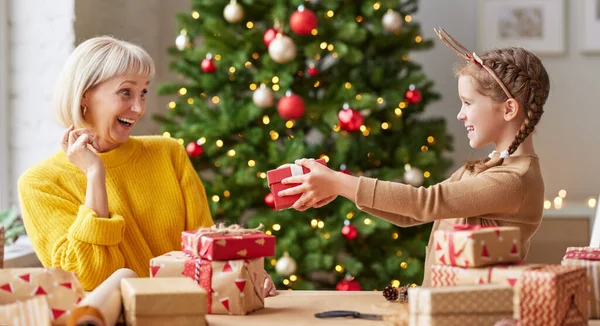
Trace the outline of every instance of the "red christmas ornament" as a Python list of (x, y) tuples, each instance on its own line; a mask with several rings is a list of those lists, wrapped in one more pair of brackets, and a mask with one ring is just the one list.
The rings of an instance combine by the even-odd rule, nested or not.
[(266, 206), (272, 209), (275, 207), (274, 198), (273, 194), (271, 193), (269, 193), (265, 196), (264, 201), (266, 205)]
[(342, 235), (349, 241), (353, 240), (358, 235), (358, 231), (354, 225), (350, 224), (346, 225), (344, 225), (341, 230)]
[(361, 288), (360, 283), (351, 277), (347, 276), (339, 282), (336, 286), (336, 290), (339, 291), (361, 291)]
[(420, 91), (413, 86), (411, 85), (410, 89), (406, 91), (405, 96), (406, 101), (411, 104), (416, 104), (420, 103), (422, 99), (422, 95)]
[(347, 168), (345, 164), (341, 164), (343, 165), (340, 165), (340, 168), (339, 172), (349, 175), (351, 175), (351, 172), (347, 170)]
[(343, 109), (339, 111), (338, 116), (339, 122), (338, 122), (341, 129), (350, 132), (354, 132), (360, 130), (360, 128), (364, 123), (364, 118), (358, 110), (353, 109), (349, 108), (347, 104), (345, 104)]
[(278, 103), (277, 108), (279, 114), (283, 119), (288, 120), (294, 120), (299, 118), (303, 116), (305, 110), (303, 101), (301, 97), (292, 93), (288, 91), (285, 96), (280, 99)]
[(273, 40), (275, 39), (278, 32), (278, 30), (274, 28), (270, 28), (265, 32), (263, 36), (263, 40), (266, 46), (268, 47)]
[(201, 65), (201, 69), (206, 73), (211, 73), (215, 72), (217, 68), (211, 55), (209, 53), (206, 58), (202, 60)]
[(290, 18), (290, 26), (293, 32), (299, 35), (309, 35), (313, 29), (317, 28), (318, 21), (315, 13), (301, 5), (298, 10), (293, 13)]
[(190, 142), (186, 147), (186, 151), (189, 156), (195, 158), (196, 158), (202, 155), (203, 151), (203, 147), (198, 144), (196, 143), (198, 142)]
[(307, 72), (309, 75), (314, 77), (315, 76), (318, 74), (318, 69), (316, 67), (312, 66), (310, 66), (307, 70)]

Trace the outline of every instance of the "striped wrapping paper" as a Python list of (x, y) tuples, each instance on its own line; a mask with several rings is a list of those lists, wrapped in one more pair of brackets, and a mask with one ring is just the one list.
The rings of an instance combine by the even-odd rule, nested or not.
[(586, 325), (589, 316), (588, 303), (587, 279), (585, 269), (577, 266), (545, 265), (527, 265), (495, 266), (479, 268), (465, 268), (442, 265), (432, 265), (432, 283), (433, 287), (478, 284), (495, 284), (512, 285), (515, 291), (514, 302), (514, 318), (519, 320), (519, 326), (537, 325), (550, 326), (573, 325)]
[(563, 265), (580, 266), (586, 268), (588, 278), (589, 302), (590, 319), (600, 319), (600, 282), (599, 278), (600, 272), (600, 248), (582, 247), (569, 247), (561, 263)]
[(48, 313), (50, 308), (46, 299), (45, 296), (37, 296), (30, 299), (5, 305), (0, 305), (0, 325), (38, 326), (47, 326), (51, 325), (50, 317)]

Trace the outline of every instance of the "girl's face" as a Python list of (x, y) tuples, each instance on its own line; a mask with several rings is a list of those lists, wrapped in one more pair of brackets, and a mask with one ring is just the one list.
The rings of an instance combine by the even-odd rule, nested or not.
[(492, 143), (497, 144), (500, 136), (504, 133), (504, 128), (506, 124), (504, 117), (501, 103), (494, 102), (490, 97), (483, 95), (477, 91), (475, 80), (473, 77), (466, 75), (461, 75), (458, 80), (458, 92), (462, 103), (461, 108), (457, 116), (458, 120), (463, 121), (467, 132), (467, 136), (469, 140), (469, 145), (473, 148), (480, 148)]

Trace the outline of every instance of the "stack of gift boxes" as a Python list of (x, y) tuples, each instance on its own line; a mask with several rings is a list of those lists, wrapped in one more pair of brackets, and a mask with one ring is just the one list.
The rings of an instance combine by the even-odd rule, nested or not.
[[(521, 241), (519, 227), (486, 227), (457, 225), (451, 230), (439, 230), (434, 233), (435, 260), (431, 273), (431, 288), (409, 288), (410, 325), (493, 325), (500, 320), (509, 319), (521, 325), (587, 325), (588, 313), (588, 287), (585, 269), (577, 266), (555, 265), (535, 265), (521, 263)], [(507, 297), (507, 290), (514, 294)]]
[(218, 228), (202, 229), (198, 231), (186, 231), (182, 233), (182, 251), (173, 251), (150, 260), (150, 278), (175, 277), (186, 277), (191, 279), (207, 291), (206, 310), (208, 314), (225, 314), (244, 315), (264, 307), (264, 299), (263, 286), (265, 278), (264, 263), (264, 257), (275, 256), (275, 237), (256, 230), (246, 230), (230, 228)]
[(587, 287), (589, 295), (589, 313), (591, 319), (600, 319), (600, 281), (599, 277), (600, 273), (600, 248), (586, 247), (568, 247), (561, 264), (565, 266), (579, 266), (586, 269), (587, 275)]

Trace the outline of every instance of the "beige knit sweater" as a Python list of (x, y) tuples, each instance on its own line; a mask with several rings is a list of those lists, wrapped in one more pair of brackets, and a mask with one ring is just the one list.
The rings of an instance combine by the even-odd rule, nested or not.
[[(372, 178), (360, 177), (356, 195), (356, 204), (359, 209), (403, 227), (433, 222), (432, 234), (437, 230), (451, 229), (453, 224), (463, 224), (493, 226), (518, 226), (521, 230), (523, 260), (528, 252), (531, 238), (540, 225), (543, 213), (544, 187), (538, 157), (533, 154), (505, 158), (503, 165), (491, 168), (478, 174), (473, 173), (462, 168), (455, 172), (449, 179), (427, 188), (423, 187), (418, 188), (400, 183), (382, 181)], [(422, 286), (429, 286), (431, 265), (433, 264), (434, 250), (431, 236), (426, 251), (425, 274)]]

